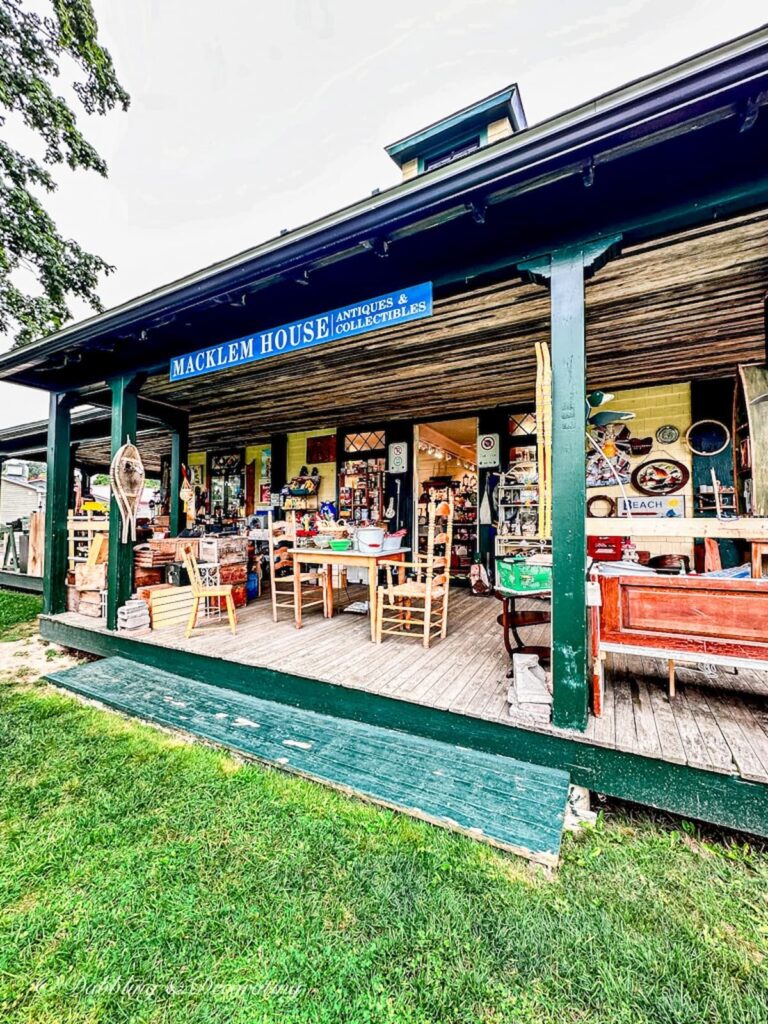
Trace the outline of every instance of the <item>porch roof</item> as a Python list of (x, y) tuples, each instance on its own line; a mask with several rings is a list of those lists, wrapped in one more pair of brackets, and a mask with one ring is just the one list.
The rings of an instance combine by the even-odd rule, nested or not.
[[(621, 230), (627, 242), (636, 243), (673, 225), (700, 223), (768, 200), (768, 178), (764, 169), (768, 118), (756, 116), (768, 97), (768, 30), (763, 28), (606, 94), (441, 168), (420, 176), (34, 343), (0, 357), (0, 378), (49, 390), (68, 390), (100, 384), (108, 374), (136, 370), (165, 373), (170, 357), (430, 277), (446, 300), (470, 279), (483, 280), (520, 259), (578, 239)], [(284, 375), (292, 372), (281, 355), (269, 362)], [(173, 392), (165, 400), (188, 408), (188, 396)], [(366, 343), (375, 346), (386, 331), (367, 336)]]
[[(111, 461), (111, 413), (109, 409), (85, 409), (73, 409), (71, 424), (71, 444), (77, 463), (95, 470), (107, 469)], [(0, 429), (0, 460), (14, 457), (45, 462), (47, 455), (48, 420), (40, 420)], [(146, 469), (156, 472), (160, 470), (160, 458), (170, 452), (170, 436), (167, 430), (145, 415), (138, 415), (138, 439)]]

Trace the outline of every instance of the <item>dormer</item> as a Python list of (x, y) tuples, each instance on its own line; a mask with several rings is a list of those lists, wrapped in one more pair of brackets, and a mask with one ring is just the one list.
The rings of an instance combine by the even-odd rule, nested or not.
[(386, 147), (386, 152), (400, 168), (404, 180), (443, 166), (471, 153), (508, 137), (528, 126), (517, 85), (513, 84), (508, 87), (436, 122)]

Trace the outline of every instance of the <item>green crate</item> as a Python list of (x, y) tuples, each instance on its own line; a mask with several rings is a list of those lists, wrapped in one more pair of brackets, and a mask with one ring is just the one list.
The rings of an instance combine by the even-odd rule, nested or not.
[(547, 565), (529, 564), (525, 556), (506, 556), (496, 559), (496, 575), (498, 587), (503, 590), (529, 592), (548, 590), (552, 588), (552, 567)]

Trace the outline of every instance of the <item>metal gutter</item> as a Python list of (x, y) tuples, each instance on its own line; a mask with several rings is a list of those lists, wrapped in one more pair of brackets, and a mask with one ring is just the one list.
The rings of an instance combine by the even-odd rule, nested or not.
[(546, 161), (569, 158), (585, 147), (594, 148), (622, 132), (640, 132), (656, 119), (680, 114), (695, 104), (713, 100), (735, 85), (744, 86), (760, 78), (768, 80), (768, 25), (650, 76), (639, 79), (472, 154), (459, 161), (397, 185), (387, 191), (361, 201), (129, 301), (0, 358), (0, 379), (35, 365), (66, 348), (128, 327), (141, 317), (147, 318), (160, 313), (197, 305), (216, 295), (243, 286), (249, 279), (299, 266), (340, 244), (355, 245), (395, 221), (425, 215), (442, 204), (459, 202), (474, 190), (498, 188), (511, 175), (538, 171)]

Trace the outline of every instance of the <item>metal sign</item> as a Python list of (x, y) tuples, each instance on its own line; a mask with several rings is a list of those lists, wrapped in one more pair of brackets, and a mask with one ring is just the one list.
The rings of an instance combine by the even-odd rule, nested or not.
[(392, 474), (403, 473), (407, 471), (407, 457), (408, 449), (407, 442), (391, 442), (388, 447), (388, 473)]
[(175, 381), (235, 367), (268, 358), (428, 317), (432, 314), (432, 282), (427, 282), (301, 320), (173, 358), (170, 364), (170, 380)]
[(685, 516), (685, 496), (674, 495), (674, 496), (623, 497), (619, 498), (618, 507), (618, 513), (620, 517), (645, 517), (668, 518), (681, 518)]
[(484, 434), (478, 435), (477, 448), (477, 456), (478, 468), (493, 468), (500, 465), (500, 439), (499, 434)]

